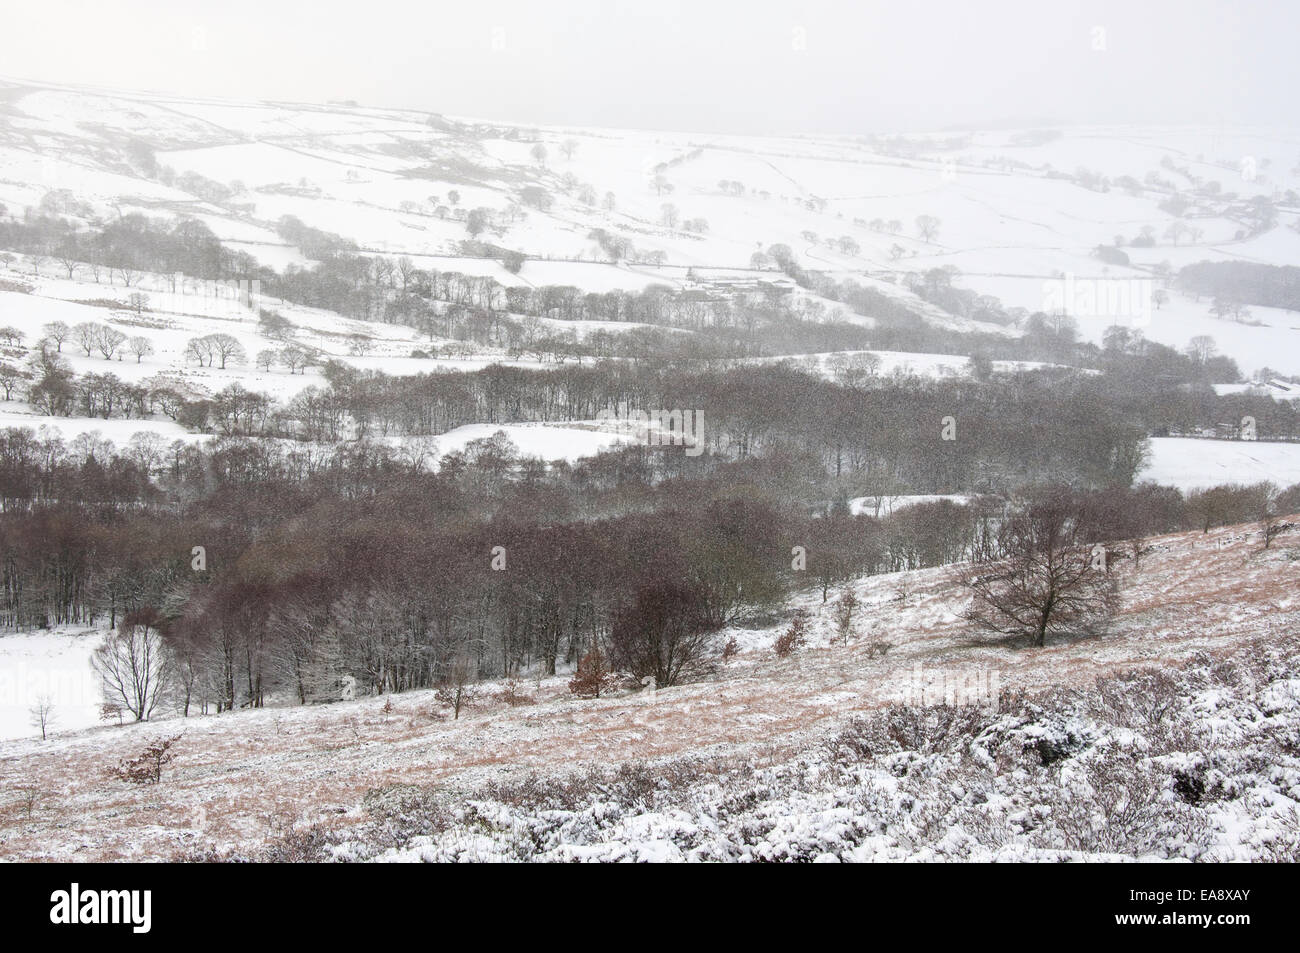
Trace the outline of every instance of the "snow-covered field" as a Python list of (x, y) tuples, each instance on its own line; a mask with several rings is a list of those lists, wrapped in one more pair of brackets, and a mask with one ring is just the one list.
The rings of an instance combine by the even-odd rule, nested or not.
[(612, 433), (575, 426), (564, 426), (540, 424), (513, 424), (500, 425), (475, 424), (459, 427), (435, 438), (437, 456), (463, 449), (470, 441), (490, 438), (501, 432), (517, 447), (521, 456), (542, 458), (549, 461), (564, 460), (572, 463), (582, 457), (593, 456), (618, 444), (621, 437)]
[[(1153, 539), (1139, 569), (1122, 563), (1122, 604), (1114, 629), (1099, 639), (1024, 650), (979, 640), (961, 617), (966, 598), (947, 569), (868, 577), (853, 584), (863, 609), (848, 645), (832, 644), (831, 607), (810, 591), (793, 600), (812, 614), (809, 646), (781, 660), (770, 649), (783, 624), (731, 632), (743, 649), (704, 680), (655, 692), (626, 690), (598, 700), (574, 700), (561, 678), (522, 677), (523, 704), (508, 704), (500, 686), (487, 684), (459, 721), (428, 691), (328, 706), (279, 708), (58, 733), (46, 743), (29, 737), (0, 744), (0, 855), (10, 859), (138, 859), (292, 851), (397, 859), (493, 857), (541, 856), (591, 858), (915, 859), (1113, 857), (1224, 859), (1295, 858), (1300, 762), (1285, 743), (1300, 723), (1300, 678), (1292, 645), (1300, 614), (1294, 583), (1296, 532), (1283, 534), (1266, 553), (1250, 525)], [(152, 739), (183, 733), (162, 784), (141, 788), (109, 778), (105, 770)], [(1152, 667), (1121, 696), (1094, 693), (1097, 678)], [(957, 718), (956, 729), (903, 723), (872, 742), (880, 718)], [(977, 706), (927, 714), (915, 709), (945, 701)], [(1171, 700), (1168, 722), (1143, 700)]]
[(51, 731), (58, 733), (79, 731), (99, 723), (100, 707), (103, 700), (98, 683), (90, 666), (90, 658), (102, 640), (102, 633), (94, 630), (65, 628), (43, 633), (13, 633), (0, 635), (0, 739), (28, 738), (40, 730), (31, 723), (32, 708), (45, 699), (52, 707)]
[[(851, 350), (789, 357), (753, 358), (752, 363), (790, 362), (829, 377), (834, 377), (838, 360), (874, 359), (873, 374), (883, 377), (898, 375), (937, 378), (954, 378), (968, 376), (971, 372), (969, 358), (961, 355), (890, 351), (855, 351)], [(999, 373), (1013, 373), (1051, 368), (1062, 368), (1066, 366), (1034, 361), (997, 360), (991, 362), (993, 370)], [(1082, 373), (1098, 373), (1085, 369)]]
[[(1096, 282), (1151, 282), (1154, 267), (1211, 259), (1291, 264), (1300, 259), (1299, 209), (1284, 196), (1300, 184), (1294, 128), (1101, 127), (970, 132), (955, 149), (918, 137), (904, 149), (847, 137), (753, 137), (484, 124), (408, 111), (357, 107), (224, 102), (74, 88), (18, 86), (0, 104), (0, 202), (15, 212), (38, 205), (48, 192), (65, 188), (101, 216), (128, 211), (201, 217), (215, 232), (279, 269), (304, 259), (275, 234), (274, 223), (285, 214), (354, 240), (368, 252), (413, 256), (420, 266), (490, 274), (503, 284), (571, 284), (593, 292), (684, 283), (686, 270), (748, 269), (755, 249), (787, 244), (801, 265), (899, 294), (902, 286), (882, 280), (946, 265), (959, 270), (958, 283), (1030, 311), (1048, 308), (1048, 284), (1068, 275)], [(1256, 325), (1235, 325), (1208, 316), (1209, 303), (1176, 295), (1150, 314), (1127, 315), (1150, 339), (1181, 348), (1194, 335), (1210, 334), (1247, 374), (1266, 364), (1288, 374), (1300, 372), (1299, 320), (1291, 313), (1253, 308)], [(151, 143), (159, 161), (179, 174), (196, 173), (237, 191), (222, 204), (134, 172), (106, 128)], [(457, 258), (465, 213), (478, 207), (495, 212), (500, 231), (482, 237), (531, 256), (517, 277), (492, 260)], [(644, 253), (663, 253), (666, 268), (605, 264), (590, 232), (597, 227), (626, 238)], [(1255, 237), (1242, 237), (1243, 215), (1227, 196), (1271, 198), (1277, 207), (1277, 226)], [(1199, 196), (1189, 218), (1197, 234), (1167, 237), (1175, 217), (1158, 207), (1174, 189)], [(1103, 266), (1092, 250), (1123, 237), (1131, 266)], [(1078, 314), (1082, 335), (1095, 341), (1116, 316)], [(1071, 180), (1080, 169), (1107, 176), (1113, 184), (1099, 192)], [(544, 188), (555, 201), (547, 210), (520, 202), (525, 188)], [(911, 300), (927, 319), (953, 326), (970, 323)], [(914, 222), (922, 214), (939, 218), (938, 232), (924, 240)], [(1153, 230), (1153, 247), (1128, 245), (1146, 226)], [(686, 231), (685, 222), (707, 220), (707, 231)], [(549, 154), (541, 163), (530, 154), (539, 142)]]
[(1174, 486), (1185, 492), (1226, 483), (1251, 483), (1270, 481), (1283, 488), (1300, 483), (1300, 443), (1288, 443), (1187, 438), (1152, 438), (1151, 442), (1151, 459), (1148, 465), (1138, 476), (1139, 480)]
[(885, 517), (897, 511), (914, 505), (947, 501), (960, 505), (966, 504), (970, 498), (961, 494), (937, 495), (939, 494), (897, 495), (882, 494), (877, 496), (869, 496), (854, 498), (849, 501), (850, 511), (856, 515), (869, 515), (875, 517)]

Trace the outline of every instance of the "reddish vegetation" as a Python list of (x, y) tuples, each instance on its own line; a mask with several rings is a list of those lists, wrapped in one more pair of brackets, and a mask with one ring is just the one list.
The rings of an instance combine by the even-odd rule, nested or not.
[[(141, 787), (118, 779), (112, 769), (156, 740), (178, 734), (177, 721), (97, 728), (52, 739), (0, 744), (0, 858), (86, 860), (165, 858), (205, 848), (250, 848), (303, 824), (343, 826), (361, 819), (365, 792), (388, 783), (461, 787), (523, 770), (552, 771), (709, 749), (740, 751), (759, 759), (791, 750), (850, 715), (920, 690), (916, 678), (945, 680), (994, 671), (998, 689), (1029, 689), (1088, 684), (1100, 673), (1186, 658), (1199, 651), (1218, 653), (1300, 624), (1292, 534), (1284, 535), (1265, 553), (1252, 526), (1158, 538), (1136, 571), (1125, 560), (1113, 570), (1124, 576), (1120, 614), (1112, 633), (1098, 640), (1020, 650), (980, 641), (960, 615), (966, 598), (945, 569), (912, 572), (903, 598), (895, 576), (863, 579), (856, 588), (863, 633), (844, 647), (816, 637), (819, 622), (830, 633), (832, 609), (812, 593), (798, 601), (813, 620), (807, 646), (781, 660), (768, 651), (741, 651), (713, 679), (664, 690), (581, 700), (571, 696), (564, 677), (526, 683), (528, 703), (521, 684), (489, 694), (453, 721), (429, 691), (316, 707), (251, 711), (189, 720), (160, 783)], [(893, 645), (886, 656), (871, 651), (880, 636)]]

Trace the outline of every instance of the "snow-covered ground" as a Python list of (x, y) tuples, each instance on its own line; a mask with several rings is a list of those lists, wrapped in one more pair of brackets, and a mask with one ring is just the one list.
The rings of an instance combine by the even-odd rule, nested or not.
[(501, 433), (518, 448), (519, 454), (524, 457), (538, 457), (548, 461), (564, 460), (571, 463), (582, 457), (593, 456), (622, 442), (617, 434), (576, 426), (537, 424), (509, 424), (503, 425), (473, 424), (460, 427), (434, 438), (438, 456), (462, 450), (471, 441), (491, 438)]
[(939, 494), (894, 495), (882, 494), (877, 496), (865, 496), (849, 500), (850, 511), (855, 515), (869, 515), (875, 517), (886, 517), (896, 511), (919, 504), (947, 501), (960, 505), (970, 502), (970, 497), (962, 494), (943, 495)]
[[(1122, 561), (1120, 614), (1108, 636), (1027, 651), (977, 639), (961, 615), (967, 600), (950, 567), (863, 578), (852, 584), (862, 608), (847, 645), (834, 642), (831, 604), (810, 590), (792, 601), (810, 612), (809, 645), (782, 659), (771, 648), (785, 622), (721, 633), (742, 645), (739, 654), (697, 683), (583, 701), (568, 695), (565, 678), (521, 677), (515, 705), (490, 683), (458, 721), (429, 691), (313, 707), (284, 707), (89, 729), (0, 743), (0, 856), (10, 859), (151, 859), (336, 845), (349, 856), (515, 856), (521, 832), (537, 830), (534, 851), (577, 859), (715, 856), (818, 859), (1039, 857), (1253, 859), (1297, 855), (1293, 813), (1300, 802), (1300, 764), (1283, 743), (1300, 722), (1300, 679), (1292, 643), (1300, 615), (1294, 581), (1295, 529), (1263, 551), (1253, 525), (1155, 538), (1139, 569)], [(105, 770), (153, 739), (183, 732), (162, 783), (145, 789), (112, 779)], [(932, 706), (944, 700), (963, 704), (957, 730), (902, 724), (873, 750), (871, 720), (892, 716), (888, 705)], [(1176, 685), (1136, 682), (1122, 699), (1093, 695), (1097, 679), (1157, 665), (1167, 677), (1182, 663), (1193, 667)], [(602, 787), (563, 779), (587, 771), (621, 773)], [(1151, 698), (1175, 700), (1168, 723), (1143, 706)], [(306, 843), (285, 836), (309, 829), (321, 836)], [(374, 838), (387, 819), (397, 840)], [(1073, 703), (1055, 692), (1086, 688)], [(1125, 813), (1124, 791), (1141, 795)]]
[(1268, 481), (1285, 488), (1300, 482), (1300, 443), (1287, 443), (1186, 438), (1152, 438), (1151, 443), (1151, 459), (1148, 465), (1138, 476), (1139, 481), (1151, 481), (1188, 491), (1228, 483), (1253, 483)]
[(45, 699), (52, 707), (51, 731), (55, 733), (79, 731), (99, 723), (100, 707), (103, 700), (98, 683), (90, 666), (90, 658), (102, 640), (102, 632), (84, 629), (62, 628), (48, 632), (0, 634), (0, 739), (28, 738), (40, 732), (31, 722), (32, 709)]
[[(750, 359), (750, 363), (767, 363), (790, 362), (829, 377), (834, 377), (840, 362), (860, 362), (864, 359), (872, 362), (872, 373), (883, 378), (896, 375), (939, 378), (967, 377), (971, 374), (970, 359), (961, 355), (890, 351), (860, 351), (850, 350), (794, 356)], [(1065, 369), (1066, 366), (1034, 361), (997, 360), (991, 362), (993, 370), (998, 373), (1013, 373), (1051, 368)], [(1081, 373), (1100, 373), (1087, 369), (1082, 369)]]
[[(284, 214), (355, 240), (365, 251), (412, 256), (422, 266), (492, 275), (503, 284), (570, 284), (594, 292), (684, 283), (686, 269), (748, 269), (753, 251), (783, 243), (803, 266), (905, 296), (900, 285), (883, 280), (946, 265), (958, 269), (958, 283), (1030, 311), (1049, 308), (1049, 284), (1067, 275), (1103, 283), (1151, 282), (1154, 266), (1212, 259), (1287, 264), (1300, 260), (1299, 210), (1284, 197), (1300, 185), (1294, 128), (1077, 127), (1026, 137), (1026, 130), (973, 131), (957, 149), (917, 136), (905, 150), (847, 137), (745, 137), (608, 129), (554, 129), (449, 119), (405, 110), (230, 102), (19, 84), (0, 105), (0, 202), (17, 212), (64, 188), (102, 216), (130, 210), (200, 217), (222, 236), (278, 268), (303, 259), (275, 235), (273, 224)], [(1231, 325), (1208, 316), (1208, 304), (1174, 294), (1158, 311), (1127, 316), (1152, 340), (1182, 348), (1193, 335), (1210, 334), (1247, 374), (1266, 364), (1288, 374), (1300, 372), (1296, 315), (1253, 308), (1258, 325)], [(152, 143), (159, 161), (179, 173), (196, 173), (239, 190), (223, 205), (134, 173), (105, 128)], [(502, 230), (482, 237), (532, 256), (516, 277), (494, 260), (454, 258), (467, 232), (457, 217), (477, 207), (494, 211)], [(606, 264), (590, 233), (597, 227), (626, 238), (644, 253), (663, 252), (667, 268)], [(1165, 234), (1175, 217), (1157, 207), (1171, 194), (1168, 184), (1125, 188), (1113, 181), (1126, 176), (1142, 184), (1151, 173), (1197, 199), (1187, 219), (1200, 233), (1175, 239)], [(1277, 206), (1277, 226), (1249, 239), (1229, 196), (1270, 198)], [(1103, 266), (1092, 251), (1122, 237), (1132, 266)], [(553, 206), (509, 211), (530, 186), (551, 193)], [(1096, 341), (1115, 315), (1080, 314), (1082, 335)], [(1109, 190), (1095, 191), (1070, 179), (1080, 168), (1111, 177)], [(928, 320), (954, 327), (974, 324), (911, 300)], [(920, 214), (939, 218), (938, 234), (922, 240), (914, 222)], [(1147, 226), (1154, 231), (1154, 247), (1134, 249), (1129, 243)], [(530, 154), (539, 141), (550, 153), (543, 165)], [(708, 231), (686, 231), (685, 221), (707, 220)]]

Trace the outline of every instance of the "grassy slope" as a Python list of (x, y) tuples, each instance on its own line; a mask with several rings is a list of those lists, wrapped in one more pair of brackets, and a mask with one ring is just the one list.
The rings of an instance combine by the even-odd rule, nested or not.
[[(946, 569), (864, 578), (855, 586), (865, 606), (856, 637), (847, 647), (828, 645), (829, 612), (811, 592), (794, 600), (814, 611), (813, 644), (788, 659), (776, 660), (769, 646), (779, 628), (734, 633), (745, 649), (711, 678), (678, 688), (586, 701), (571, 699), (561, 678), (523, 684), (535, 703), (513, 707), (503, 702), (499, 685), (482, 685), (479, 702), (456, 722), (429, 691), (393, 696), (389, 714), (381, 698), (310, 708), (285, 708), (90, 730), (52, 740), (0, 743), (0, 855), (9, 858), (107, 859), (164, 857), (198, 848), (253, 850), (291, 822), (342, 829), (362, 822), (365, 792), (392, 784), (436, 785), (452, 793), (486, 781), (507, 781), (533, 771), (548, 775), (581, 766), (699, 754), (760, 756), (769, 763), (786, 759), (853, 716), (901, 700), (935, 702), (950, 685), (1037, 691), (1092, 683), (1096, 677), (1137, 665), (1185, 660), (1198, 652), (1225, 654), (1300, 625), (1300, 607), (1295, 590), (1294, 531), (1265, 554), (1251, 525), (1157, 538), (1138, 570), (1122, 564), (1125, 583), (1122, 612), (1113, 633), (1100, 640), (1026, 651), (979, 643), (959, 616), (965, 598)], [(119, 758), (138, 752), (147, 740), (183, 731), (175, 762), (159, 787), (136, 788), (107, 775)], [(31, 817), (19, 803), (26, 788), (40, 792)], [(870, 653), (877, 639), (892, 643), (883, 658)]]

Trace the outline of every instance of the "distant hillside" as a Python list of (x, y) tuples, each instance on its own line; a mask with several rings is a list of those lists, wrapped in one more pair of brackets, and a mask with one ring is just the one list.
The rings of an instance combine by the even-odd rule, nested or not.
[[(1141, 328), (1148, 338), (1182, 348), (1193, 336), (1209, 336), (1248, 373), (1264, 366), (1300, 373), (1292, 318), (1269, 309), (1289, 307), (1290, 296), (1262, 295), (1250, 329), (1209, 314), (1209, 303), (1176, 293), (1148, 308), (1151, 296), (1177, 269), (1208, 257), (1285, 265), (1300, 259), (1295, 138), (1288, 130), (1085, 128), (970, 131), (959, 136), (773, 138), (519, 126), (349, 105), (243, 103), (51, 86), (14, 85), (0, 103), (0, 204), (10, 215), (49, 214), (85, 223), (130, 214), (191, 216), (207, 224), (225, 245), (277, 270), (310, 264), (322, 249), (277, 227), (287, 217), (350, 242), (364, 253), (412, 257), (420, 267), (466, 256), (466, 240), (519, 256), (516, 273), (489, 262), (502, 282), (566, 284), (592, 291), (644, 288), (664, 266), (743, 269), (762, 275), (783, 267), (906, 288), (907, 278), (950, 266), (971, 294), (951, 320), (978, 321), (985, 302), (997, 299), (1017, 332), (1029, 313), (1057, 307), (1049, 285), (1067, 276), (1094, 283), (1099, 300), (1129, 281), (1145, 299), (1119, 315), (1084, 303), (1072, 311), (1082, 336), (1098, 343), (1113, 323)], [(1096, 250), (1120, 247), (1129, 264), (1105, 264)]]

